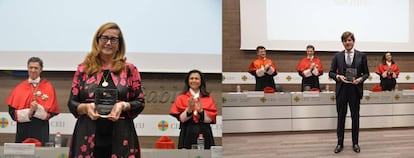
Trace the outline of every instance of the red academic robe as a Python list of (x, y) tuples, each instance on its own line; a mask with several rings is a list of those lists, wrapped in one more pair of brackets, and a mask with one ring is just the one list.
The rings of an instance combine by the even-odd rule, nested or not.
[[(400, 72), (397, 64), (395, 62), (394, 64), (391, 64), (390, 68), (388, 65), (386, 64), (382, 64), (378, 65), (377, 70), (376, 68), (376, 72), (379, 76), (380, 75), (381, 78), (383, 78), (385, 77), (382, 77), (382, 73), (383, 73), (389, 69), (389, 67), (391, 70), (391, 72), (394, 72), (396, 76), (395, 78), (398, 78), (398, 76)], [(386, 78), (393, 78), (392, 75), (393, 74), (387, 74)]]
[(302, 74), (301, 76), (306, 76), (303, 73), (304, 71), (309, 69), (312, 63), (316, 63), (314, 64), (318, 65), (318, 69), (317, 69), (319, 74), (316, 76), (319, 76), (323, 74), (323, 69), (320, 59), (318, 57), (314, 57), (312, 61), (308, 58), (306, 57), (302, 59), (298, 64), (296, 68), (296, 70)]
[[(45, 110), (51, 113), (58, 114), (59, 112), (59, 107), (57, 102), (55, 90), (53, 86), (49, 81), (45, 79), (41, 79), (37, 87), (34, 87), (26, 80), (17, 85), (10, 94), (6, 101), (6, 104), (12, 107), (16, 110), (20, 110), (30, 108), (30, 105), (32, 101), (36, 100), (39, 104), (43, 106)], [(14, 120), (18, 120), (18, 118), (13, 118)]]
[[(275, 64), (271, 59), (267, 58), (263, 59), (259, 58), (257, 58), (250, 64), (248, 72), (254, 76), (256, 81), (255, 90), (258, 91), (263, 91), (265, 87), (270, 87), (274, 89), (276, 89), (275, 85), (274, 76), (277, 75), (277, 68)], [(266, 70), (263, 72), (258, 72), (257, 70), (261, 69), (263, 67), (267, 64), (268, 64), (271, 63), (271, 68), (273, 69)]]
[[(311, 60), (307, 57), (303, 57), (305, 58), (301, 59), (296, 68), (296, 69), (301, 77), (302, 77), (302, 91), (306, 90), (304, 88), (305, 86), (309, 86), (310, 89), (315, 88), (319, 89), (320, 90), (319, 80), (319, 76), (323, 74), (323, 67), (319, 58), (314, 56), (312, 60)], [(318, 67), (317, 69), (311, 70), (310, 69), (312, 63), (314, 63), (319, 66)]]
[[(196, 143), (198, 134), (203, 134), (205, 141), (205, 148), (210, 150), (210, 147), (215, 145), (214, 139), (210, 125), (212, 123), (203, 123), (204, 118), (203, 114), (199, 114), (196, 116), (192, 115), (192, 119), (182, 122), (181, 123), (179, 115), (187, 109), (188, 105), (188, 99), (193, 95), (188, 91), (187, 93), (179, 95), (172, 106), (169, 114), (175, 117), (180, 121), (180, 131), (178, 147), (179, 149), (184, 148), (191, 149), (191, 145)], [(200, 98), (202, 106), (204, 113), (208, 115), (209, 118), (211, 118), (213, 124), (216, 123), (217, 109), (212, 96), (202, 96)]]
[[(379, 64), (376, 70), (376, 75), (377, 73), (380, 77), (380, 83), (382, 90), (391, 90), (395, 89), (396, 83), (396, 77), (397, 79), (400, 72), (397, 64), (395, 63), (394, 63), (389, 66), (388, 65), (388, 64)], [(390, 73), (386, 73), (388, 74), (384, 77), (382, 74), (387, 71), (388, 71), (389, 68), (394, 74)]]
[(259, 59), (254, 60), (249, 67), (249, 72), (258, 70), (259, 69), (263, 66), (263, 67), (267, 64), (271, 63), (271, 67), (275, 70), (275, 73), (277, 69), (275, 63), (270, 59), (269, 58), (261, 59), (257, 58)]
[[(44, 144), (44, 143), (49, 141), (49, 124), (48, 120), (55, 115), (59, 114), (59, 108), (56, 97), (55, 90), (53, 86), (50, 82), (45, 79), (41, 79), (37, 87), (34, 87), (26, 80), (17, 85), (12, 91), (6, 100), (6, 104), (9, 105), (9, 113), (13, 120), (17, 121), (16, 140), (19, 143), (23, 141), (28, 138), (35, 138), (40, 141)], [(37, 109), (32, 118), (28, 119), (28, 110), (30, 107), (30, 105), (33, 100), (37, 100), (35, 101), (42, 106)], [(42, 115), (38, 115), (42, 113)]]
[[(191, 94), (189, 91), (185, 94), (182, 94), (178, 96), (173, 105), (171, 109), (170, 114), (180, 114), (185, 111), (188, 106), (188, 99), (193, 96)], [(202, 103), (202, 107), (206, 114), (212, 119), (213, 123), (215, 123), (216, 122), (217, 110), (216, 106), (212, 97), (210, 96), (206, 96), (208, 97), (200, 97), (201, 103)], [(193, 120), (196, 122), (198, 122), (199, 121), (194, 119), (198, 116), (193, 116)]]

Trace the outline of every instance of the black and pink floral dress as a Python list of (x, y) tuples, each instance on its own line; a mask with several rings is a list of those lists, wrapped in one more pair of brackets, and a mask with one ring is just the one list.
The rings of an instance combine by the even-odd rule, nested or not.
[[(111, 158), (140, 158), (140, 148), (138, 138), (133, 121), (143, 110), (145, 105), (144, 98), (143, 89), (139, 72), (137, 68), (132, 63), (125, 63), (125, 69), (118, 74), (106, 70), (92, 75), (87, 75), (84, 71), (84, 65), (79, 65), (75, 74), (73, 80), (70, 96), (68, 103), (68, 107), (70, 111), (77, 119), (70, 147), (69, 156), (71, 158), (92, 158), (96, 157), (95, 148), (99, 146), (110, 146)], [(118, 90), (118, 97), (117, 101), (124, 101), (130, 103), (131, 107), (130, 111), (123, 111), (120, 116), (120, 119), (115, 122), (104, 119), (92, 120), (86, 115), (79, 115), (77, 111), (77, 106), (81, 103), (90, 103), (94, 102), (94, 92), (102, 83), (104, 75), (105, 78), (109, 74), (110, 87), (114, 88)]]

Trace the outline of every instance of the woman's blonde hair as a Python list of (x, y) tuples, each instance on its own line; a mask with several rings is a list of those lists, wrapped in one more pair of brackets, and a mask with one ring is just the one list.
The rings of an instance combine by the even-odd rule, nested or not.
[(89, 75), (103, 71), (101, 69), (102, 62), (99, 57), (100, 53), (99, 46), (98, 48), (99, 43), (99, 39), (100, 37), (106, 30), (113, 29), (119, 30), (119, 36), (118, 49), (115, 55), (113, 65), (111, 71), (115, 73), (120, 73), (124, 68), (126, 59), (125, 56), (125, 44), (122, 32), (120, 28), (116, 23), (110, 22), (102, 25), (96, 32), (93, 38), (92, 45), (92, 49), (90, 53), (86, 56), (84, 61), (83, 62), (85, 73)]

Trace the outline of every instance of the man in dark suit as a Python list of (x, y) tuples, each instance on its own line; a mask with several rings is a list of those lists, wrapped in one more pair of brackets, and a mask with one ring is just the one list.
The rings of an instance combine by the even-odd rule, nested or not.
[(342, 51), (335, 54), (332, 60), (331, 67), (329, 73), (329, 77), (336, 81), (336, 106), (338, 115), (337, 126), (337, 133), (338, 143), (334, 151), (336, 153), (341, 152), (343, 148), (345, 120), (347, 111), (347, 105), (349, 104), (350, 109), (351, 113), (352, 123), (352, 135), (353, 149), (356, 153), (360, 153), (360, 148), (358, 144), (359, 128), (359, 123), (360, 99), (362, 99), (363, 93), (363, 84), (365, 80), (369, 77), (369, 73), (366, 55), (353, 48), (355, 40), (354, 34), (350, 32), (344, 32), (341, 37), (342, 43), (345, 49)]

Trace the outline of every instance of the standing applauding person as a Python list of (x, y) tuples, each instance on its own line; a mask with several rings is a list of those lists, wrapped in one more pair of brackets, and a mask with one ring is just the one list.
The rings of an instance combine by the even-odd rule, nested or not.
[(308, 45), (306, 48), (306, 52), (307, 54), (298, 64), (296, 68), (299, 74), (302, 78), (302, 92), (304, 91), (308, 91), (315, 88), (319, 90), (320, 92), (319, 77), (319, 76), (323, 74), (323, 68), (321, 62), (319, 58), (315, 56), (315, 49), (313, 45)]
[(396, 83), (396, 77), (397, 79), (400, 72), (398, 66), (394, 61), (390, 52), (385, 53), (382, 58), (382, 63), (377, 66), (376, 72), (380, 77), (380, 83), (382, 90), (386, 90), (390, 91), (395, 89)]
[(20, 143), (28, 139), (39, 141), (44, 146), (49, 140), (49, 119), (58, 114), (59, 114), (59, 108), (54, 87), (49, 81), (41, 77), (41, 75), (43, 68), (43, 61), (37, 57), (31, 57), (27, 63), (28, 73), (29, 77), (25, 80), (16, 86), (10, 94), (5, 103), (9, 106), (9, 113), (12, 119), (17, 122), (16, 138), (15, 142)]
[(191, 145), (197, 143), (197, 139), (201, 133), (205, 140), (204, 145), (206, 149), (210, 149), (210, 147), (215, 145), (214, 139), (211, 128), (210, 124), (216, 124), (217, 109), (214, 101), (212, 96), (207, 92), (206, 87), (206, 83), (203, 74), (198, 70), (191, 70), (187, 75), (185, 79), (185, 84), (183, 92), (178, 96), (172, 106), (170, 111), (170, 115), (175, 116), (180, 123), (180, 132), (178, 145), (178, 149), (191, 149)]
[(263, 46), (259, 46), (256, 48), (257, 58), (250, 64), (248, 72), (255, 77), (256, 83), (255, 87), (255, 91), (263, 91), (265, 87), (269, 87), (275, 90), (276, 88), (274, 78), (277, 74), (277, 69), (275, 64), (271, 59), (267, 58), (266, 54), (266, 48)]

